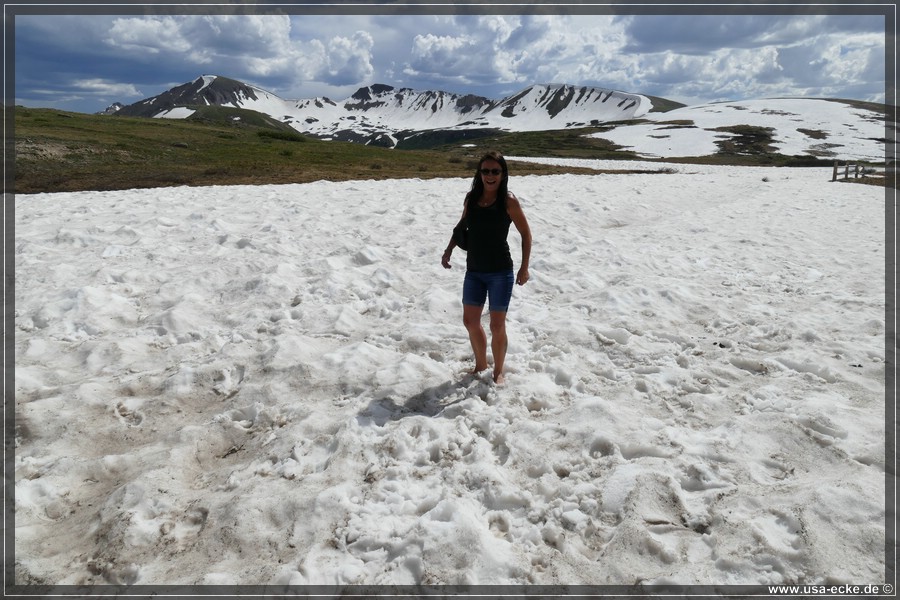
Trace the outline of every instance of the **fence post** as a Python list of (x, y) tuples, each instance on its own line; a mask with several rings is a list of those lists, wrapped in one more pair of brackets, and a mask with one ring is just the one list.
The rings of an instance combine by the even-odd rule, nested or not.
[(837, 161), (834, 162), (833, 172), (833, 176), (832, 180), (833, 182), (837, 181), (839, 162)]

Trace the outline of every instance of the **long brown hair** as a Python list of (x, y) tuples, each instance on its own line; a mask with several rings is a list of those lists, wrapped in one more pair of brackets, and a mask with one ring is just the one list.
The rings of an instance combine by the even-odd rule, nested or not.
[(508, 195), (508, 181), (509, 175), (507, 163), (502, 154), (498, 151), (489, 151), (479, 160), (474, 177), (471, 189), (467, 196), (467, 201), (470, 199), (478, 200), (484, 192), (484, 186), (480, 171), (483, 163), (490, 160), (500, 163), (502, 171), (502, 178), (498, 189), (497, 200), (505, 208)]

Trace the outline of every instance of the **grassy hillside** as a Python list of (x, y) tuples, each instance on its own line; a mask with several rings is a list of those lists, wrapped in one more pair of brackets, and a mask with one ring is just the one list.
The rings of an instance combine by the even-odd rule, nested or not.
[(494, 147), (502, 149), (503, 153), (510, 156), (539, 156), (543, 157), (629, 160), (638, 158), (633, 151), (626, 151), (605, 139), (585, 137), (589, 134), (602, 131), (600, 127), (559, 130), (510, 133), (492, 130), (461, 131), (457, 132), (445, 130), (427, 133), (405, 141), (400, 147), (411, 147), (413, 142), (420, 141), (420, 147), (428, 147), (445, 152), (451, 152), (462, 143), (476, 143), (481, 147)]
[[(209, 185), (295, 183), (322, 180), (455, 177), (470, 177), (478, 157), (488, 146), (481, 142), (478, 148), (445, 148), (437, 150), (392, 150), (349, 143), (320, 141), (300, 134), (253, 111), (210, 107), (188, 119), (154, 119), (69, 113), (56, 110), (15, 107), (15, 193), (143, 188), (182, 185)], [(516, 174), (545, 174), (580, 171), (576, 169), (516, 163)]]

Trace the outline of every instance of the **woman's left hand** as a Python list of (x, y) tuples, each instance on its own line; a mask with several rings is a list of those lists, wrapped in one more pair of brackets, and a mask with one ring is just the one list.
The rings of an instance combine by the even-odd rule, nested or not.
[(524, 267), (519, 269), (516, 279), (516, 283), (521, 286), (525, 284), (529, 279), (530, 277), (528, 269)]

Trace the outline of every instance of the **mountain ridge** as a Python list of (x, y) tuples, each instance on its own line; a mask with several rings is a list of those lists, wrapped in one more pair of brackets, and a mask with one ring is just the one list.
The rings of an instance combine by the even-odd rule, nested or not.
[[(461, 94), (436, 90), (417, 90), (376, 83), (358, 88), (348, 99), (337, 101), (324, 97), (287, 100), (256, 86), (218, 75), (202, 75), (197, 78), (160, 94), (117, 109), (113, 106), (100, 114), (161, 118), (185, 118), (190, 116), (197, 106), (216, 105), (252, 110), (268, 115), (302, 133), (323, 139), (331, 139), (394, 147), (404, 139), (429, 131), (450, 129), (455, 130), (538, 131), (591, 126), (637, 118), (658, 108), (649, 96), (595, 87), (564, 84), (536, 84), (498, 100), (472, 94)], [(682, 105), (662, 99), (656, 99), (659, 104), (670, 108)]]

